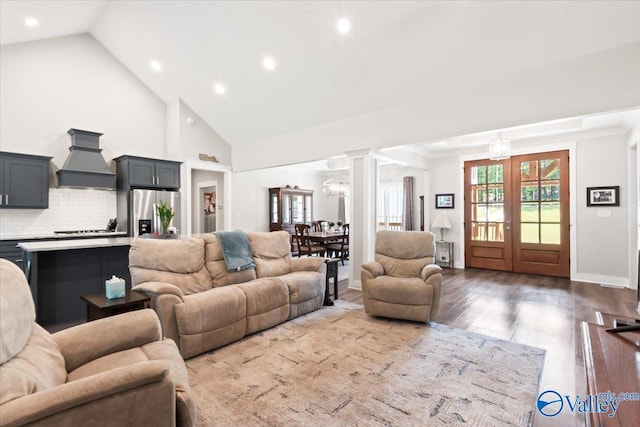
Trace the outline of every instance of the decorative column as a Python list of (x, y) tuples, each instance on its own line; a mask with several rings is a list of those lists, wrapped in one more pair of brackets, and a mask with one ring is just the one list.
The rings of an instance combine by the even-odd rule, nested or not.
[(362, 264), (374, 260), (377, 216), (377, 196), (378, 164), (381, 153), (373, 149), (366, 149), (346, 152), (350, 162), (350, 220), (349, 237), (350, 241), (349, 256), (349, 288), (362, 289), (360, 277)]

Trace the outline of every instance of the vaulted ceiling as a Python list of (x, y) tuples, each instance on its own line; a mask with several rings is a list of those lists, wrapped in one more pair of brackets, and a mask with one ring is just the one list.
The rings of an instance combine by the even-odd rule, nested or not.
[[(353, 1), (12, 1), (1, 1), (0, 41), (2, 45), (72, 34), (88, 32), (161, 98), (168, 102), (180, 97), (231, 145), (240, 146), (376, 112), (413, 104), (467, 86), (507, 78), (631, 43), (640, 42), (640, 1), (553, 2)], [(348, 34), (341, 34), (335, 29), (338, 18), (347, 17), (353, 26)], [(266, 71), (261, 62), (266, 55), (275, 59), (275, 71)], [(431, 142), (425, 153), (437, 152), (444, 147), (443, 142)], [(38, 27), (25, 27), (24, 18), (31, 16), (39, 20)], [(223, 84), (227, 92), (221, 96), (213, 90), (216, 83)], [(160, 62), (160, 73), (149, 67), (152, 60)]]

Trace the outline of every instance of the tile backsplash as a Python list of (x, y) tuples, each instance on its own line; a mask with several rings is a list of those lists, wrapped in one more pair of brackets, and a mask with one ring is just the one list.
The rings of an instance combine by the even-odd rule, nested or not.
[(105, 229), (109, 218), (115, 217), (117, 212), (116, 191), (87, 189), (61, 188), (49, 188), (49, 209), (0, 209), (0, 236), (28, 236), (42, 234), (49, 234), (54, 231), (65, 230)]

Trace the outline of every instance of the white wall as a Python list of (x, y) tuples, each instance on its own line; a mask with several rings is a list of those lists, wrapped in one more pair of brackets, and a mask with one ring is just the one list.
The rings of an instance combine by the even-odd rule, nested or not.
[(107, 51), (89, 34), (72, 36), (5, 46), (0, 47), (0, 138), (2, 150), (15, 152), (53, 156), (52, 163), (59, 169), (67, 157), (70, 137), (66, 132), (70, 127), (103, 133), (100, 142), (103, 156), (108, 162), (113, 158), (123, 154), (165, 158), (165, 104)]
[[(179, 100), (180, 157), (179, 160), (184, 161), (193, 161), (198, 160), (200, 153), (215, 156), (220, 164), (231, 165), (231, 146), (205, 122), (183, 101)], [(187, 122), (188, 118), (192, 119), (194, 123)]]
[[(431, 160), (430, 167), (429, 200), (425, 200), (425, 205), (428, 206), (428, 214), (429, 218), (425, 224), (425, 229), (433, 232), (439, 241), (440, 235), (440, 229), (430, 227), (436, 215), (441, 213), (447, 216), (451, 224), (452, 228), (445, 231), (445, 240), (454, 242), (454, 264), (456, 268), (464, 268), (464, 257), (461, 242), (464, 238), (464, 232), (459, 225), (464, 215), (464, 210), (463, 197), (459, 192), (460, 184), (463, 177), (459, 165), (459, 160), (457, 156), (450, 156)], [(448, 194), (454, 193), (454, 209), (435, 209), (435, 194)]]
[[(232, 196), (233, 212), (232, 225), (234, 229), (241, 229), (247, 231), (269, 231), (269, 209), (268, 188), (274, 187), (297, 186), (301, 189), (314, 190), (313, 217), (323, 219), (337, 218), (337, 199), (324, 196), (322, 189), (323, 176), (316, 173), (288, 167), (233, 173), (233, 192)], [(336, 205), (334, 210), (332, 203)]]
[[(598, 276), (605, 276), (622, 279), (628, 277), (628, 242), (631, 232), (628, 218), (631, 202), (627, 195), (628, 172), (627, 161), (628, 151), (625, 134), (590, 138), (578, 140), (577, 147), (577, 223), (577, 241), (578, 259), (577, 272), (587, 280), (591, 277), (596, 281), (601, 281)], [(620, 185), (620, 207), (586, 207), (586, 188), (597, 186), (613, 186)], [(597, 217), (599, 213), (609, 213), (611, 217)]]

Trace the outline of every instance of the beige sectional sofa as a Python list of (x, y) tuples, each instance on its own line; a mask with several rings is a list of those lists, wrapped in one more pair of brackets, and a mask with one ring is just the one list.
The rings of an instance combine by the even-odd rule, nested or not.
[(252, 249), (255, 268), (228, 273), (219, 240), (213, 233), (187, 239), (133, 239), (129, 258), (133, 289), (151, 297), (151, 305), (159, 316), (164, 336), (173, 339), (177, 344), (183, 357), (188, 358), (240, 339), (246, 335), (260, 331), (321, 308), (324, 298), (324, 258), (292, 258), (290, 251), (290, 235), (286, 231), (273, 232), (248, 232), (247, 236)]

